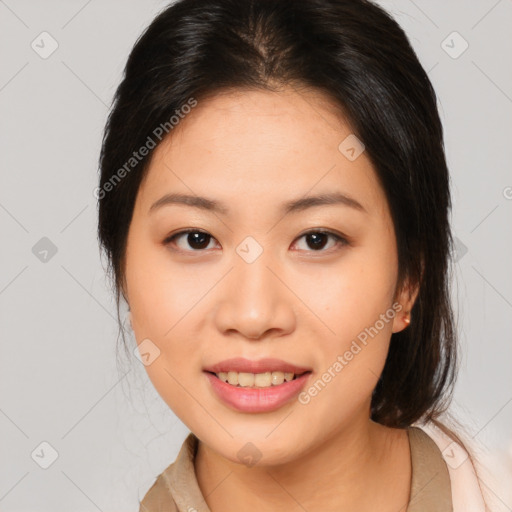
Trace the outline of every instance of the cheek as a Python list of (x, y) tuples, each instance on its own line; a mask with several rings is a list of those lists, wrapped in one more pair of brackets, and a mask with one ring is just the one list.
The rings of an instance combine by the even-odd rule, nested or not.
[(320, 414), (328, 414), (333, 404), (339, 404), (347, 413), (361, 406), (370, 397), (385, 364), (396, 310), (392, 308), (392, 304), (396, 275), (392, 250), (388, 256), (374, 251), (365, 251), (354, 252), (335, 269), (330, 270), (318, 280), (316, 287), (306, 286), (312, 280), (302, 281), (304, 288), (298, 293), (307, 294), (309, 303), (313, 305), (323, 323), (328, 327), (329, 333), (322, 337), (319, 365), (320, 372), (312, 388), (306, 389), (305, 402), (311, 401), (312, 407)]
[(150, 350), (157, 357), (152, 356), (150, 364), (145, 364), (145, 369), (155, 388), (172, 409), (178, 411), (185, 408), (187, 402), (185, 389), (191, 389), (200, 372), (200, 367), (194, 368), (194, 364), (199, 365), (198, 350), (199, 336), (193, 331), (198, 328), (201, 299), (213, 284), (215, 276), (211, 276), (211, 284), (204, 274), (201, 278), (192, 271), (185, 272), (172, 266), (164, 248), (157, 247), (153, 241), (153, 246), (148, 243), (133, 243), (128, 254), (126, 269), (126, 279), (128, 288), (133, 330), (138, 344), (146, 343)]
[[(314, 268), (301, 274), (300, 279), (295, 279), (297, 296), (308, 298), (305, 302), (327, 328), (331, 348), (341, 349), (366, 328), (371, 326), (391, 307), (397, 275), (392, 250), (388, 255), (360, 247), (354, 249), (333, 266)], [(379, 324), (380, 329), (390, 335), (393, 323), (388, 321), (384, 327)]]
[(163, 349), (159, 358), (145, 368), (153, 386), (162, 399), (173, 412), (190, 430), (197, 431), (198, 426), (209, 420), (202, 405), (204, 396), (198, 390), (198, 379), (202, 377), (195, 372), (185, 363), (192, 360), (192, 354), (188, 355), (183, 353), (177, 344), (171, 344)]
[(393, 288), (386, 286), (378, 287), (374, 280), (364, 279), (359, 280), (353, 275), (345, 279), (341, 278), (329, 284), (328, 288), (324, 289), (324, 315), (322, 319), (334, 333), (322, 337), (317, 349), (318, 359), (318, 373), (301, 395), (299, 402), (304, 406), (304, 414), (324, 419), (320, 430), (333, 431), (339, 428), (340, 423), (350, 423), (359, 413), (365, 412), (370, 403), (372, 394), (384, 367), (388, 351), (395, 311), (390, 306)]
[(215, 275), (210, 276), (200, 271), (199, 267), (192, 264), (186, 267), (173, 264), (166, 248), (158, 246), (154, 241), (149, 241), (144, 244), (138, 243), (134, 240), (133, 249), (128, 255), (126, 272), (132, 316), (135, 320), (134, 327), (136, 334), (143, 337), (153, 337), (157, 340), (167, 340), (173, 337), (180, 328), (182, 323), (186, 323), (188, 315), (194, 312), (202, 297), (215, 282)]
[(178, 272), (166, 273), (166, 268), (155, 264), (145, 269), (143, 274), (132, 273), (133, 295), (132, 322), (136, 339), (139, 343), (148, 338), (157, 348), (158, 355), (151, 364), (145, 366), (148, 376), (157, 392), (178, 417), (192, 429), (193, 424), (189, 424), (188, 420), (198, 415), (199, 420), (205, 420), (193, 406), (194, 402), (191, 398), (201, 376), (200, 357), (200, 345), (201, 337), (198, 332), (201, 312), (201, 298), (212, 285), (204, 280), (195, 283), (193, 276)]

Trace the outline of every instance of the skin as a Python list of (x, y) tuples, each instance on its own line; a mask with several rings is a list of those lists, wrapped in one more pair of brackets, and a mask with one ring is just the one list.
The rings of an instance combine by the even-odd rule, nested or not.
[[(367, 153), (350, 162), (337, 147), (353, 131), (328, 98), (313, 90), (284, 89), (279, 92), (255, 91), (230, 91), (200, 102), (154, 151), (148, 173), (139, 190), (128, 235), (124, 291), (131, 310), (133, 329), (138, 343), (148, 337), (161, 353), (145, 370), (164, 401), (200, 440), (195, 466), (199, 484), (211, 512), (285, 510), (332, 511), (344, 510), (400, 512), (408, 504), (411, 474), (409, 443), (406, 430), (387, 428), (370, 420), (371, 395), (384, 366), (391, 335), (407, 327), (403, 313), (411, 310), (418, 290), (405, 289), (394, 297), (398, 273), (395, 231), (386, 199)], [(274, 412), (242, 413), (228, 407), (212, 392), (202, 368), (236, 355), (254, 360), (270, 356), (313, 369), (312, 382), (324, 373), (364, 330), (376, 322), (397, 301), (402, 308), (306, 406), (295, 399)], [(365, 213), (341, 204), (319, 206), (284, 215), (280, 211), (282, 202), (333, 190), (349, 195), (363, 205)], [(148, 212), (153, 203), (170, 192), (210, 197), (226, 204), (228, 215), (175, 204)], [(186, 234), (166, 245), (166, 238), (189, 227), (212, 235), (201, 250), (189, 245)], [(263, 253), (250, 265), (237, 254), (236, 247), (249, 235), (263, 248)], [(348, 237), (347, 246), (328, 236), (319, 250), (302, 234), (313, 229), (325, 229)], [(252, 468), (242, 464), (236, 453), (248, 442), (254, 443), (262, 457)]]

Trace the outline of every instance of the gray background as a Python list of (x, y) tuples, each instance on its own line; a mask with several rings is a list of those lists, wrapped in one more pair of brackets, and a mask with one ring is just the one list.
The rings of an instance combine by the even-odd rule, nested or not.
[[(161, 1), (80, 0), (52, 1), (0, 0), (0, 43), (2, 63), (0, 71), (0, 161), (1, 165), (0, 216), (2, 239), (0, 274), (0, 330), (2, 356), (0, 360), (0, 430), (1, 434), (0, 511), (132, 511), (156, 477), (174, 459), (188, 431), (153, 390), (141, 363), (135, 357), (116, 365), (116, 327), (113, 297), (106, 282), (96, 240), (96, 201), (92, 193), (97, 184), (97, 163), (103, 126), (128, 53), (139, 34), (166, 3)], [(452, 182), (453, 208), (452, 226), (459, 245), (452, 297), (458, 314), (463, 357), (453, 409), (477, 445), (479, 455), (492, 469), (482, 483), (496, 498), (499, 510), (512, 510), (512, 467), (512, 321), (512, 169), (512, 66), (512, 0), (449, 1), (397, 0), (380, 2), (389, 9), (408, 34), (438, 93)], [(33, 40), (38, 52), (51, 50), (51, 36), (58, 44), (57, 50), (45, 59), (31, 47)], [(47, 441), (59, 456), (47, 470), (39, 466), (51, 462), (52, 449), (40, 443)], [(470, 45), (460, 56), (465, 41)]]

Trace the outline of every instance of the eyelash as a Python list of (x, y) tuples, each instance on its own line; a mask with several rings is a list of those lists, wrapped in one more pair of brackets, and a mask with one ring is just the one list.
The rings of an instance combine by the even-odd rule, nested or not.
[[(313, 229), (301, 234), (297, 239), (297, 240), (311, 234), (322, 234), (330, 236), (342, 247), (350, 245), (350, 242), (342, 236), (334, 232), (320, 229)], [(164, 245), (169, 245), (178, 237), (192, 233), (201, 233), (206, 235), (213, 239), (215, 238), (207, 232), (199, 229), (187, 229), (178, 232), (166, 238), (163, 242)], [(176, 249), (176, 251), (181, 252), (201, 253), (207, 251), (204, 249), (188, 250)], [(330, 252), (333, 248), (326, 250), (311, 250), (306, 252), (318, 253)]]

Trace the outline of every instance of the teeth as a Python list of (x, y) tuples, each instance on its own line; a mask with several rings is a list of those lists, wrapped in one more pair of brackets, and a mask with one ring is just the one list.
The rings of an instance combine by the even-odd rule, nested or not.
[(255, 376), (254, 374), (250, 373), (238, 373), (238, 385), (242, 387), (250, 387), (254, 386)]
[(259, 373), (258, 374), (242, 372), (238, 373), (238, 372), (231, 371), (229, 372), (220, 372), (216, 374), (219, 379), (234, 386), (247, 387), (258, 387), (260, 388), (273, 386), (281, 384), (285, 381), (289, 382), (294, 379), (295, 374), (292, 372), (283, 372), (279, 371)]
[(238, 373), (236, 372), (228, 372), (227, 375), (225, 374), (222, 375), (226, 375), (227, 381), (228, 383), (236, 386), (237, 384), (238, 386)]

